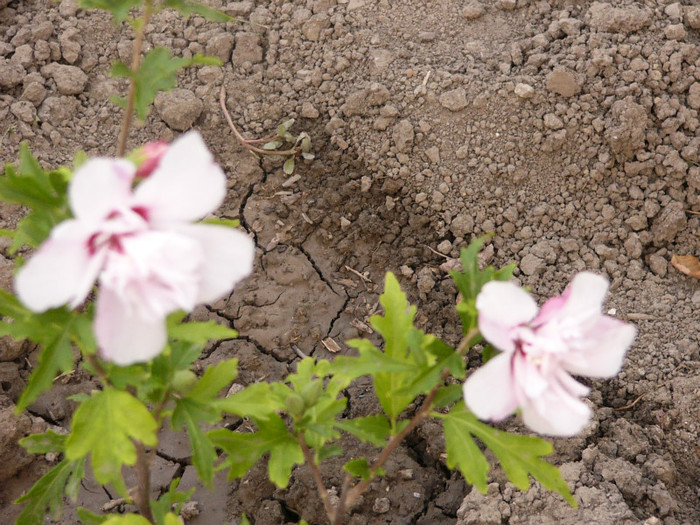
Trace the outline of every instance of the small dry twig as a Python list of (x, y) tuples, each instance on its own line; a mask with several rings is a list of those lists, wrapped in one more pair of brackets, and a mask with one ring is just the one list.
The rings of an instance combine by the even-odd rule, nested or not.
[(261, 148), (259, 148), (254, 145), (263, 142), (270, 142), (266, 139), (247, 139), (242, 136), (235, 126), (226, 106), (226, 91), (224, 86), (222, 85), (220, 92), (220, 105), (229, 126), (234, 135), (241, 144), (250, 151), (262, 155), (289, 156), (293, 156), (297, 154), (297, 149), (292, 149), (280, 151), (278, 150), (268, 150)]

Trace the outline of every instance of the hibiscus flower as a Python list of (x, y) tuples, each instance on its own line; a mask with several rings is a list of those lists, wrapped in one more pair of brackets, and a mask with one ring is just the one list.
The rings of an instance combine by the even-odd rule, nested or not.
[(96, 158), (88, 161), (76, 171), (68, 189), (69, 203), (74, 217), (56, 226), (49, 237), (18, 273), (15, 284), (18, 297), (31, 311), (40, 312), (67, 304), (73, 308), (84, 302), (97, 280), (99, 284), (94, 328), (101, 356), (119, 365), (148, 361), (159, 354), (167, 341), (165, 317), (176, 310), (191, 311), (196, 304), (212, 302), (228, 293), (236, 283), (252, 272), (254, 244), (244, 232), (220, 225), (192, 224), (220, 206), (226, 194), (226, 178), (197, 132), (190, 132), (177, 139), (165, 152), (159, 149), (157, 162), (148, 177), (134, 187), (137, 165), (124, 159)]
[(607, 279), (589, 272), (582, 272), (575, 277), (563, 295), (549, 299), (540, 310), (531, 296), (512, 283), (495, 281), (485, 284), (476, 301), (479, 318), (479, 328), (484, 338), (502, 352), (490, 360), (467, 379), (463, 388), (466, 405), (482, 420), (502, 421), (520, 407), (525, 425), (538, 433), (556, 436), (571, 436), (580, 431), (590, 419), (592, 410), (580, 399), (589, 393), (589, 388), (576, 381), (570, 374), (608, 379), (619, 372), (626, 351), (634, 339), (637, 330), (631, 325), (602, 314), (602, 305), (608, 286)]

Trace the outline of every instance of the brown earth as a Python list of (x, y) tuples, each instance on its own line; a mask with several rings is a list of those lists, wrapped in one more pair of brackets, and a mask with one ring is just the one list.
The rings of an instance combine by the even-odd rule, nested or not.
[[(376, 309), (384, 271), (394, 271), (418, 308), (421, 326), (454, 343), (458, 336), (454, 288), (447, 273), (460, 249), (479, 233), (495, 232), (482, 258), (497, 265), (517, 261), (516, 278), (542, 298), (561, 291), (576, 272), (591, 268), (612, 280), (608, 312), (640, 328), (622, 373), (613, 380), (590, 382), (596, 418), (580, 437), (555, 441), (555, 457), (581, 506), (577, 511), (537, 487), (521, 494), (495, 469), (487, 496), (474, 491), (443, 465), (440, 431), (429, 422), (420, 427), (388, 465), (386, 477), (374, 483), (348, 521), (353, 524), (700, 524), (699, 282), (678, 273), (668, 264), (672, 253), (698, 255), (700, 196), (700, 9), (691, 1), (491, 0), (290, 0), (224, 2), (211, 0), (209, 4), (251, 21), (221, 25), (164, 11), (149, 27), (148, 45), (168, 46), (185, 57), (202, 51), (222, 58), (226, 66), (188, 70), (181, 75), (180, 90), (160, 97), (150, 118), (131, 134), (131, 147), (159, 138), (170, 140), (183, 129), (198, 128), (230, 177), (230, 196), (219, 214), (238, 219), (257, 241), (256, 273), (225, 300), (196, 312), (197, 317), (218, 319), (241, 330), (242, 339), (211, 346), (202, 365), (235, 355), (241, 360), (240, 384), (283, 377), (302, 354), (333, 358), (320, 341), (329, 336), (341, 345), (349, 338), (368, 335), (367, 319)], [(82, 11), (70, 2), (0, 0), (0, 155), (13, 162), (24, 139), (46, 167), (69, 163), (78, 148), (92, 155), (113, 155), (121, 113), (107, 100), (126, 86), (107, 74), (114, 59), (129, 60), (132, 35), (127, 25), (115, 29), (106, 15)], [(19, 437), (51, 425), (65, 426), (74, 407), (64, 397), (91, 388), (81, 373), (64, 379), (17, 419), (10, 412), (35, 359), (30, 347), (5, 342), (0, 349), (0, 523), (10, 523), (19, 510), (10, 504), (56, 457), (27, 458), (13, 445)], [(243, 511), (257, 524), (325, 523), (307, 468), (297, 468), (287, 491), (274, 489), (260, 464), (243, 480), (229, 484), (220, 476), (212, 493), (198, 488), (191, 524), (235, 523)], [(228, 106), (239, 129), (252, 138), (272, 131), (284, 118), (298, 118), (293, 130), (311, 133), (317, 158), (286, 178), (277, 162), (256, 160), (236, 145), (216, 103), (221, 85), (229, 92)], [(181, 434), (166, 432), (154, 478), (157, 488), (182, 475), (184, 488), (197, 484)], [(349, 416), (377, 411), (370, 384), (362, 381), (348, 389)], [(86, 481), (80, 504), (95, 510), (110, 500), (110, 493)], [(339, 488), (341, 459), (323, 472), (329, 487)], [(2, 206), (2, 227), (12, 226), (19, 210)], [(348, 439), (348, 455), (374, 453)], [(10, 287), (10, 264), (2, 262), (2, 286)], [(73, 509), (68, 509), (63, 523), (78, 523)], [(504, 428), (521, 429), (513, 419)]]

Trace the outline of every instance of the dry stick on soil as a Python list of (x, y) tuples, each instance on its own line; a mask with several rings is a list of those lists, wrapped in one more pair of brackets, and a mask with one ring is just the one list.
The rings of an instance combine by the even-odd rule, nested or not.
[[(342, 525), (346, 510), (361, 496), (397, 446), (431, 413), (433, 401), (442, 386), (443, 381), (450, 376), (450, 371), (446, 369), (441, 373), (441, 382), (429, 392), (418, 411), (403, 430), (393, 437), (371, 466), (369, 478), (350, 488), (351, 477), (346, 475), (343, 485), (340, 499), (333, 513), (329, 512), (330, 504), (327, 504), (328, 496), (319, 471), (309, 453), (308, 458), (305, 450), (306, 445), (301, 437), (299, 438), (306, 460), (311, 467), (314, 478), (328, 515), (331, 525)], [(463, 338), (456, 350), (460, 354), (464, 354), (470, 347), (472, 342), (479, 333), (477, 329), (471, 329)]]
[(252, 145), (264, 141), (264, 139), (245, 139), (236, 128), (228, 111), (226, 105), (226, 91), (224, 86), (222, 85), (220, 92), (220, 105), (228, 124), (238, 141), (246, 148), (250, 151), (256, 153), (263, 155), (290, 156), (298, 153), (296, 148), (282, 151), (274, 150), (266, 150)]
[[(152, 0), (146, 0), (142, 17), (139, 21), (134, 42), (131, 66), (131, 70), (134, 74), (138, 70), (141, 58), (141, 54), (146, 26), (152, 13)], [(134, 109), (136, 86), (135, 78), (131, 78), (124, 118), (118, 141), (117, 156), (122, 157), (126, 150), (126, 144)]]

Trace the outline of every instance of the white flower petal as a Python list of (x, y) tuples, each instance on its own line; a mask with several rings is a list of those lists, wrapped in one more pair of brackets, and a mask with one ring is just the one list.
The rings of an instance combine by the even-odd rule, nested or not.
[(620, 371), (626, 351), (631, 345), (636, 335), (636, 328), (632, 325), (604, 315), (600, 315), (596, 322), (582, 335), (579, 347), (561, 356), (560, 361), (563, 367), (572, 374), (602, 378), (608, 378), (614, 376)]
[(497, 281), (491, 281), (484, 285), (476, 300), (476, 305), (479, 315), (479, 328), (484, 338), (499, 349), (509, 352), (513, 350), (514, 346), (510, 331), (513, 327), (529, 322), (537, 315), (537, 304), (531, 296), (513, 283)]
[(135, 205), (146, 209), (149, 222), (155, 225), (167, 225), (173, 222), (188, 222), (200, 219), (220, 206), (226, 194), (226, 178), (220, 167), (214, 163), (212, 154), (207, 149), (199, 133), (190, 132), (175, 140), (160, 161), (159, 165), (149, 177), (138, 185), (135, 191)]
[(100, 254), (91, 254), (88, 248), (88, 241), (92, 232), (77, 220), (67, 220), (55, 227), (50, 238), (43, 243), (37, 251), (19, 271), (15, 279), (15, 290), (20, 300), (32, 311), (40, 312), (70, 303), (73, 308), (81, 303), (90, 292), (100, 270), (103, 258)]
[(199, 242), (203, 252), (203, 260), (200, 272), (201, 276), (200, 287), (197, 302), (210, 303), (231, 291), (236, 283), (252, 273), (255, 247), (249, 236), (242, 231), (224, 226), (198, 224), (183, 226), (177, 230), (183, 234)]
[(502, 353), (494, 357), (468, 377), (463, 387), (463, 394), (467, 407), (478, 417), (483, 420), (489, 420), (500, 421), (509, 416), (517, 407), (514, 379), (511, 370), (511, 354)]
[(580, 320), (583, 323), (591, 319), (600, 315), (609, 284), (606, 278), (591, 272), (581, 272), (575, 276), (565, 292), (563, 296), (566, 300), (556, 317), (560, 319), (567, 318)]
[(117, 294), (107, 287), (102, 287), (98, 296), (95, 320), (95, 333), (100, 351), (101, 357), (120, 366), (126, 366), (136, 363), (149, 361), (158, 355), (163, 350), (167, 340), (167, 336), (165, 319), (153, 320), (145, 319), (137, 315), (138, 310), (122, 302)]
[(97, 222), (105, 219), (114, 210), (128, 206), (131, 198), (131, 187), (136, 169), (132, 162), (120, 159), (94, 158), (84, 163), (76, 172), (70, 183), (68, 192), (70, 205), (76, 218), (90, 222)]
[(591, 410), (583, 401), (572, 395), (566, 390), (557, 385), (553, 385), (543, 395), (522, 405), (522, 413), (523, 421), (527, 427), (540, 434), (563, 437), (572, 436), (581, 431), (591, 418)]

